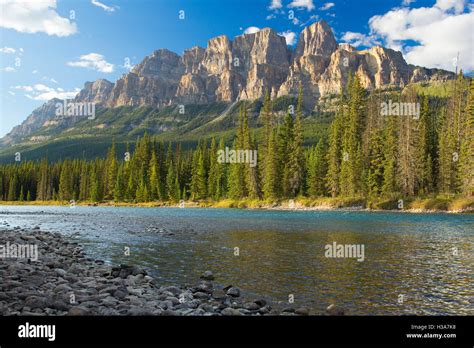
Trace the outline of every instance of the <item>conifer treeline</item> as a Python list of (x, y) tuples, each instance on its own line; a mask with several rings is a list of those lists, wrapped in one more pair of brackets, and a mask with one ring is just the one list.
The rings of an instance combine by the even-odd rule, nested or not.
[(272, 111), (272, 101), (267, 93), (260, 115), (263, 135), (258, 140), (249, 127), (246, 109), (241, 109), (232, 148), (236, 150), (258, 149), (258, 164), (254, 167), (244, 163), (223, 164), (218, 162), (217, 152), (226, 146), (223, 139), (200, 142), (196, 149), (183, 151), (180, 144), (167, 146), (146, 134), (138, 139), (133, 153), (117, 154), (115, 143), (111, 147), (106, 158), (89, 161), (82, 159), (68, 159), (50, 164), (46, 158), (40, 161), (28, 161), (0, 166), (0, 200), (57, 200), (102, 201), (107, 200), (141, 202), (160, 200), (176, 202), (182, 199), (200, 200), (205, 199), (219, 200), (224, 198), (239, 199), (245, 198), (273, 200), (300, 196), (317, 197), (389, 197), (424, 196), (438, 193), (472, 195), (474, 191), (474, 83), (460, 75), (453, 83), (453, 91), (445, 106), (410, 89), (403, 95), (393, 92), (389, 97), (395, 101), (421, 103), (419, 118), (407, 116), (380, 116), (380, 103), (387, 99), (387, 93), (376, 91), (369, 94), (361, 87), (358, 77), (350, 77), (345, 90), (340, 96), (336, 114), (326, 137), (322, 137), (314, 147), (303, 149), (302, 117), (302, 92), (300, 88), (296, 111), (287, 114), (281, 122)]

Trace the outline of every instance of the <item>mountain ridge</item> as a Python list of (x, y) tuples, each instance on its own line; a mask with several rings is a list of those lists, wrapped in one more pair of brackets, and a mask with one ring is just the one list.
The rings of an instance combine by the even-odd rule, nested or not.
[[(231, 41), (225, 34), (209, 39), (206, 48), (195, 46), (184, 51), (181, 56), (167, 49), (162, 48), (154, 51), (115, 82), (102, 79), (85, 83), (83, 88), (72, 101), (95, 103), (100, 108), (114, 108), (124, 106), (148, 106), (159, 109), (173, 105), (204, 104), (223, 102), (232, 103), (239, 100), (254, 100), (262, 98), (268, 90), (272, 97), (297, 96), (299, 84), (303, 87), (303, 100), (307, 109), (312, 110), (319, 98), (339, 92), (346, 82), (350, 71), (358, 75), (364, 88), (371, 89), (398, 87), (402, 88), (410, 83), (425, 81), (445, 81), (454, 77), (454, 73), (437, 69), (430, 69), (407, 64), (400, 52), (379, 46), (359, 50), (346, 43), (338, 44), (330, 27), (324, 20), (305, 27), (302, 31), (295, 49), (289, 49), (284, 38), (270, 28), (265, 28), (255, 33), (239, 35)], [(11, 145), (25, 140), (43, 127), (55, 126), (61, 131), (75, 124), (75, 119), (55, 119), (54, 106), (57, 100), (50, 100), (32, 112), (29, 117), (0, 140), (1, 145)]]

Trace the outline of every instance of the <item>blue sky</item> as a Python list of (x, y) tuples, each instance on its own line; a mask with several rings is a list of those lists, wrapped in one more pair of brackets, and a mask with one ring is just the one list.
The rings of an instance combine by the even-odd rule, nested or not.
[[(351, 43), (359, 48), (379, 44), (401, 50), (408, 62), (431, 67), (440, 67), (452, 70), (453, 60), (459, 51), (461, 55), (459, 63), (466, 70), (473, 70), (473, 5), (465, 0), (237, 0), (37, 0), (0, 0), (0, 39), (0, 136), (4, 135), (28, 116), (32, 110), (52, 97), (71, 97), (88, 81), (105, 78), (113, 82), (128, 70), (127, 58), (132, 66), (156, 49), (167, 48), (179, 54), (185, 49), (197, 45), (206, 47), (207, 39), (224, 34), (232, 38), (249, 30), (270, 27), (285, 35), (290, 46), (294, 47), (300, 32), (304, 26), (323, 19), (331, 25), (338, 41)], [(180, 11), (184, 11), (184, 19), (179, 18)]]

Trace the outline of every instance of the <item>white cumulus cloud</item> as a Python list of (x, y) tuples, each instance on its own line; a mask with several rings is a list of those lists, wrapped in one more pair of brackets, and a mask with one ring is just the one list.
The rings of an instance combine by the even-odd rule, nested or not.
[(325, 11), (335, 6), (335, 3), (329, 2), (325, 3), (321, 8), (320, 6), (320, 10)]
[(3, 53), (8, 54), (12, 54), (16, 52), (17, 51), (13, 48), (9, 47), (4, 46), (6, 47), (0, 48), (0, 52)]
[(78, 61), (72, 61), (67, 63), (68, 66), (87, 68), (101, 72), (106, 73), (110, 73), (114, 71), (114, 65), (106, 61), (104, 56), (100, 54), (96, 53), (91, 53), (84, 55), (82, 55)]
[(345, 32), (341, 39), (343, 41), (350, 44), (355, 47), (363, 46), (368, 47), (376, 45), (379, 45), (380, 43), (375, 37), (355, 32)]
[(286, 30), (288, 31), (278, 33), (279, 35), (284, 37), (287, 45), (292, 46), (296, 43), (297, 40), (296, 33), (289, 30)]
[[(459, 66), (467, 70), (474, 70), (474, 63), (472, 56), (474, 49), (474, 33), (473, 29), (474, 17), (472, 10), (465, 12), (465, 0), (438, 0), (432, 7), (411, 8), (395, 8), (383, 15), (372, 17), (369, 22), (372, 34), (382, 38), (388, 47), (402, 51), (407, 61), (412, 64), (453, 70), (453, 60), (460, 54)], [(418, 44), (414, 46), (406, 43), (411, 41)]]
[(260, 29), (260, 28), (253, 26), (246, 28), (244, 32), (244, 34), (250, 34), (255, 33), (261, 30)]
[(66, 91), (61, 88), (55, 88), (49, 87), (43, 84), (36, 84), (31, 86), (29, 85), (22, 85), (11, 87), (11, 88), (22, 91), (27, 92), (25, 95), (29, 99), (41, 101), (46, 101), (50, 100), (54, 98), (63, 99), (71, 99), (75, 97), (80, 90), (78, 87), (70, 91)]
[(408, 63), (433, 68), (439, 68), (454, 71), (453, 63), (459, 53), (458, 65), (466, 71), (472, 71), (474, 67), (473, 53), (474, 49), (474, 33), (473, 29), (474, 15), (472, 7), (466, 8), (466, 0), (437, 0), (433, 7), (424, 7), (414, 8), (402, 7), (394, 8), (382, 15), (373, 16), (369, 21), (370, 35), (349, 32), (344, 34), (343, 39), (355, 45), (359, 43), (363, 45), (379, 41), (385, 46), (402, 52)]
[(76, 24), (72, 22), (67, 18), (61, 17), (56, 11), (57, 4), (56, 0), (23, 0), (19, 1), (13, 0), (0, 0), (0, 7), (3, 9), (0, 12), (0, 27), (11, 29), (24, 33), (35, 33), (42, 32), (50, 35), (54, 35), (62, 37), (71, 35), (77, 32)]
[(16, 72), (16, 69), (12, 67), (6, 66), (8, 67), (3, 68), (2, 70), (6, 72)]
[(270, 5), (269, 8), (269, 9), (274, 10), (282, 8), (282, 4), (281, 0), (272, 0)]
[(108, 6), (96, 0), (91, 0), (91, 3), (96, 6), (101, 8), (105, 11), (108, 12), (114, 12), (116, 8)]
[(290, 8), (306, 8), (308, 12), (309, 11), (314, 10), (315, 8), (313, 1), (314, 0), (294, 0), (287, 6)]

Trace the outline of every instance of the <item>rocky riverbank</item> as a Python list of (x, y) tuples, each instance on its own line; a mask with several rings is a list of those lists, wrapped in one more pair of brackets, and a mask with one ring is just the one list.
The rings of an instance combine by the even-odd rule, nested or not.
[[(68, 241), (62, 234), (40, 231), (38, 227), (36, 230), (0, 230), (0, 315), (7, 315), (57, 316), (70, 315), (74, 316), (87, 315), (171, 315), (205, 316), (264, 315), (310, 315), (308, 308), (285, 308), (280, 311), (275, 309), (264, 299), (246, 299), (238, 287), (230, 285), (222, 288), (215, 287), (213, 272), (207, 271), (202, 274), (195, 286), (160, 285), (142, 268), (131, 265), (109, 266), (102, 261), (87, 258), (83, 250), (77, 243)], [(26, 246), (37, 248), (37, 258), (29, 254), (15, 254), (14, 250), (29, 250)], [(339, 308), (331, 304), (327, 314), (334, 315), (344, 314)]]

